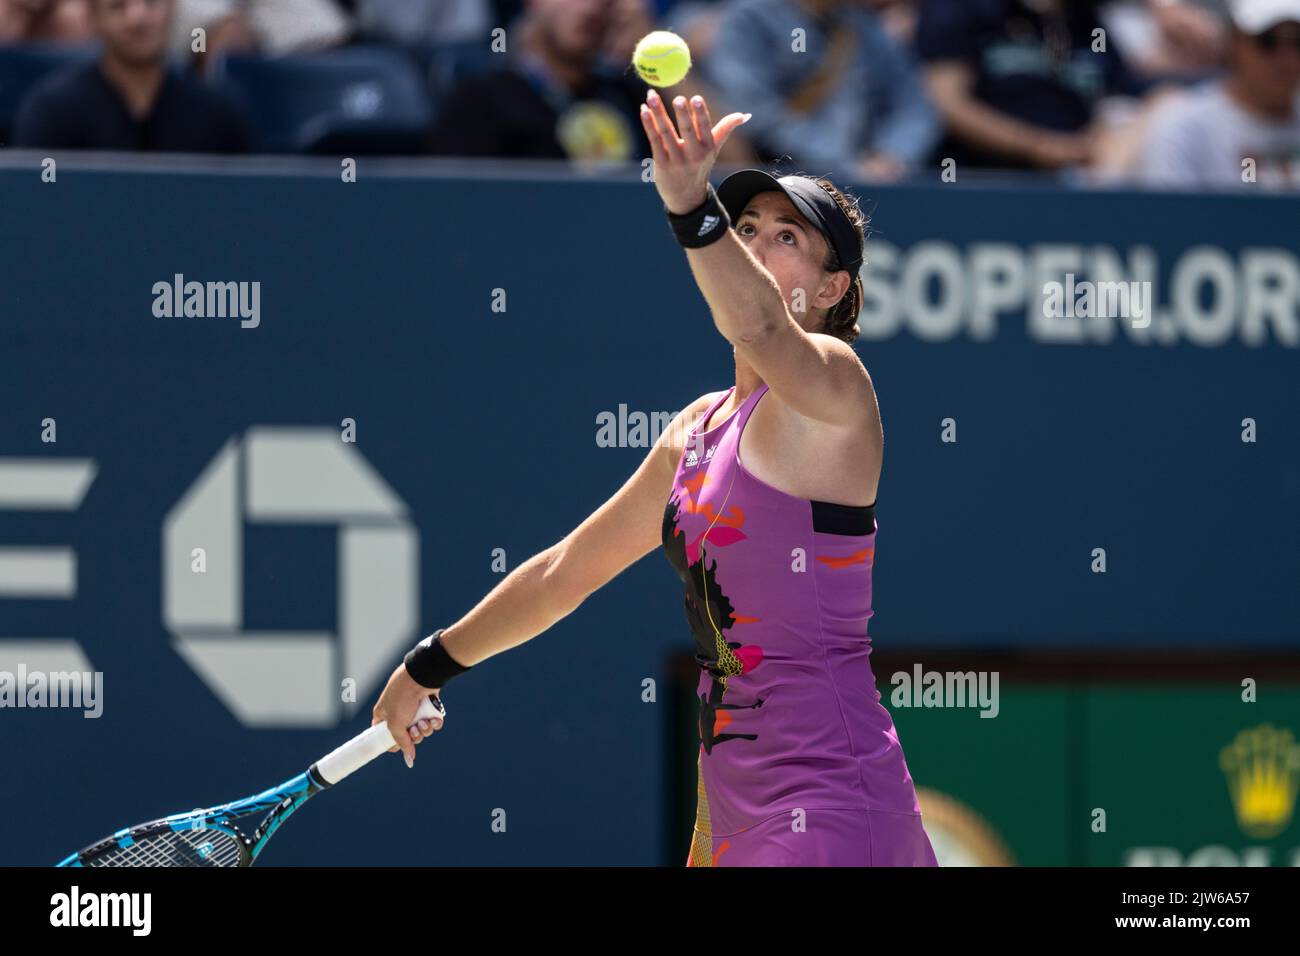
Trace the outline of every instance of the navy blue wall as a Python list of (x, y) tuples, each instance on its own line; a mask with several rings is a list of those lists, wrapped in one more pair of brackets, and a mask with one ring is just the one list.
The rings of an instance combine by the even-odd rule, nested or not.
[[(562, 537), (622, 484), (646, 449), (597, 447), (596, 415), (607, 410), (671, 411), (732, 382), (731, 349), (716, 332), (649, 184), (374, 177), (348, 186), (323, 177), (62, 173), (53, 186), (13, 168), (0, 172), (0, 457), (94, 458), (99, 474), (76, 514), (0, 512), (0, 545), (70, 545), (79, 557), (75, 600), (0, 600), (0, 637), (74, 637), (105, 678), (105, 716), (87, 721), (74, 711), (0, 711), (0, 863), (50, 863), (116, 825), (241, 795), (286, 777), (369, 721), (313, 730), (245, 729), (173, 650), (160, 613), (162, 520), (226, 440), (258, 424), (327, 427), (355, 418), (360, 452), (406, 503), (421, 536), (422, 628), (453, 621), (498, 582), (490, 551), (504, 547), (511, 567)], [(1195, 649), (1300, 645), (1300, 469), (1296, 343), (1271, 329), (1256, 346), (1234, 333), (1218, 346), (1134, 343), (1122, 330), (1107, 344), (1047, 344), (1026, 333), (1025, 307), (1005, 310), (993, 336), (923, 341), (907, 328), (858, 343), (879, 394), (886, 436), (872, 634), (876, 647), (995, 646)], [(390, 759), (304, 810), (267, 851), (266, 862), (631, 864), (683, 859), (686, 846), (663, 846), (667, 655), (690, 647), (674, 575), (658, 553), (635, 566), (546, 634), (452, 685), (448, 730), (422, 750), (414, 774)], [(965, 255), (974, 242), (1152, 248), (1163, 283), (1188, 249), (1209, 244), (1239, 264), (1244, 249), (1277, 248), (1295, 264), (1300, 201), (951, 188), (871, 190), (878, 240), (901, 252), (938, 239)], [(245, 619), (251, 628), (333, 628), (335, 541), (329, 529), (260, 527), (247, 541)], [(236, 319), (155, 318), (151, 287), (178, 272), (193, 280), (261, 281), (261, 327), (243, 330)], [(660, 705), (640, 701), (643, 678), (660, 679)], [(40, 443), (40, 421), (58, 420), (58, 445)], [(1107, 548), (1107, 574), (1089, 572), (1094, 547)], [(940, 443), (940, 420), (956, 419), (958, 442)], [(1240, 441), (1242, 418), (1258, 421), (1258, 443)], [(507, 810), (508, 833), (491, 833), (490, 813)], [(495, 288), (508, 294), (505, 314), (490, 310)], [(881, 311), (863, 326), (888, 326)]]

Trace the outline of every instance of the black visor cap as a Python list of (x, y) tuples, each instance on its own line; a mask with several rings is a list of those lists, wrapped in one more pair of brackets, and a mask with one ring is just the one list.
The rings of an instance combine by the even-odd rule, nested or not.
[(736, 172), (725, 178), (716, 190), (719, 200), (735, 224), (753, 196), (765, 191), (779, 191), (785, 194), (803, 217), (823, 234), (841, 267), (856, 278), (863, 261), (862, 246), (857, 231), (834, 198), (813, 180), (803, 176), (787, 175), (779, 179), (760, 169), (747, 169)]

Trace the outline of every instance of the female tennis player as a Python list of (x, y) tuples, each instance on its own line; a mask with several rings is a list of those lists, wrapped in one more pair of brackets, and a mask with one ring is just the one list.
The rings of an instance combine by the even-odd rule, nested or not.
[(661, 543), (685, 587), (685, 606), (701, 666), (697, 821), (686, 865), (936, 865), (898, 736), (874, 686), (867, 635), (876, 529), (874, 506), (882, 459), (883, 433), (872, 381), (851, 345), (862, 300), (863, 216), (856, 204), (826, 180), (746, 170), (727, 177), (715, 191), (708, 178), (719, 148), (748, 115), (732, 113), (714, 125), (702, 97), (675, 98), (675, 127), (661, 98), (651, 89), (640, 112), (653, 152), (656, 186), (719, 332), (735, 347), (735, 386), (701, 396), (683, 411), (620, 490), (564, 539), (515, 570), (462, 619), (422, 641), (395, 671), (374, 709), (374, 722), (386, 721), (410, 764), (417, 744), (441, 726), (424, 721), (408, 732), (423, 696), (491, 656), (530, 640), (576, 609), (586, 597)]

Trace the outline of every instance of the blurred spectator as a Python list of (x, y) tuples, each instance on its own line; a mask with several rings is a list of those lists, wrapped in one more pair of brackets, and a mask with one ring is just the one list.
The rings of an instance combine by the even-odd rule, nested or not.
[(83, 42), (92, 39), (93, 35), (87, 0), (0, 0), (0, 43), (43, 41), (66, 42)]
[(1131, 66), (1144, 73), (1157, 76), (1191, 76), (1205, 73), (1218, 65), (1225, 40), (1224, 22), (1226, 11), (1222, 0), (1121, 0), (1103, 5), (1102, 18), (1116, 36)]
[(508, 27), (524, 13), (525, 0), (493, 0), (492, 5), (495, 12), (494, 21), (494, 26)]
[(441, 105), (430, 138), (430, 150), (439, 155), (631, 161), (650, 154), (637, 114), (643, 85), (633, 76), (604, 69), (600, 61), (614, 22), (615, 0), (529, 0), (526, 12), (508, 33), (508, 49), (501, 67), (461, 82)]
[(686, 46), (690, 47), (690, 57), (696, 62), (705, 62), (711, 54), (718, 31), (718, 23), (722, 22), (724, 4), (719, 0), (682, 0), (666, 12), (660, 26), (664, 30), (671, 30), (686, 42)]
[(1093, 124), (1098, 105), (1107, 94), (1140, 94), (1149, 85), (1126, 66), (1112, 39), (1104, 34), (1105, 52), (1094, 52), (1095, 31), (1102, 29), (1095, 0), (922, 0), (917, 30), (917, 49), (925, 63), (928, 86), (947, 126), (947, 137), (940, 148), (941, 156), (954, 158), (959, 166), (1053, 169), (1107, 160), (1098, 150), (1098, 127)]
[[(680, 0), (674, 4), (669, 0), (670, 4), (664, 18), (663, 28), (681, 34), (691, 48), (693, 58), (702, 62), (709, 58), (724, 14), (729, 5), (725, 0)], [(874, 13), (883, 29), (897, 43), (909, 49), (912, 45), (916, 11), (915, 0), (863, 0), (863, 5)]]
[(916, 0), (866, 0), (866, 6), (873, 10), (886, 32), (897, 43), (911, 50), (914, 44), (917, 9)]
[(625, 69), (631, 60), (637, 42), (644, 36), (657, 28), (653, 18), (653, 12), (648, 0), (614, 0), (612, 20), (602, 52), (602, 57), (607, 64), (619, 70)]
[(703, 63), (709, 61), (726, 4), (720, 0), (681, 0), (670, 8), (664, 18), (661, 28), (674, 32), (683, 37), (691, 51), (694, 63)]
[(1237, 0), (1231, 4), (1232, 25), (1226, 75), (1168, 103), (1156, 115), (1150, 124), (1142, 170), (1143, 178), (1148, 184), (1191, 188), (1242, 185), (1300, 188), (1300, 35), (1300, 0)]
[(36, 85), (21, 105), (14, 125), (13, 146), (49, 149), (162, 150), (193, 152), (235, 152), (247, 149), (247, 134), (239, 115), (229, 101), (167, 64), (167, 38), (176, 0), (90, 0), (92, 23), (104, 46), (97, 61), (60, 72)]
[(357, 0), (355, 8), (358, 28), (368, 38), (412, 46), (480, 40), (487, 44), (491, 28), (502, 24), (495, 23), (495, 12), (489, 0)]
[(171, 48), (176, 55), (195, 55), (193, 30), (202, 29), (205, 34), (205, 52), (200, 55), (205, 63), (228, 52), (259, 52), (270, 55), (319, 51), (346, 42), (355, 31), (351, 18), (335, 0), (177, 0), (177, 13), (171, 28)]
[[(656, 9), (671, 4), (671, 0), (658, 0), (654, 6), (647, 0), (615, 0), (614, 24), (602, 52), (602, 59), (610, 69), (620, 72), (627, 71), (637, 42), (648, 33), (657, 29), (673, 29), (669, 23), (657, 23), (653, 15)], [(705, 71), (701, 65), (708, 55), (687, 41), (691, 51), (693, 67), (684, 80), (664, 92), (669, 103), (679, 95), (688, 98), (698, 95), (703, 97), (715, 122), (730, 111), (722, 108), (723, 98), (717, 89), (705, 79)], [(720, 150), (718, 160), (720, 165), (751, 166), (760, 162), (743, 128), (734, 131)], [(648, 87), (641, 83), (639, 90), (641, 102)]]
[[(649, 24), (648, 15), (621, 0), (528, 0), (526, 11), (509, 34), (509, 50), (499, 68), (466, 80), (454, 89), (442, 105), (430, 137), (430, 150), (439, 155), (565, 159), (585, 161), (639, 161), (651, 154), (638, 113), (648, 88), (631, 69), (629, 36)], [(692, 93), (698, 88), (687, 81), (670, 90), (672, 95)], [(739, 142), (730, 152), (724, 147), (721, 162), (736, 161)], [(646, 0), (632, 0), (640, 8)], [(714, 109), (715, 120), (723, 115)]]
[[(726, 42), (715, 42), (705, 66), (707, 75), (723, 98), (718, 112), (743, 111), (754, 114), (744, 130), (765, 163), (788, 158), (799, 167), (820, 174), (892, 181), (928, 157), (940, 131), (910, 54), (892, 41), (870, 9), (869, 0), (738, 0), (728, 3), (717, 29)], [(792, 50), (792, 30), (806, 30), (806, 50)]]

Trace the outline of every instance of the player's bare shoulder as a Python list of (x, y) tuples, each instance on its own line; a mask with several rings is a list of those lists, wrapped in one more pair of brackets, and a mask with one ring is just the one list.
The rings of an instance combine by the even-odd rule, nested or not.
[(671, 459), (674, 467), (684, 451), (689, 438), (690, 431), (699, 423), (711, 404), (716, 401), (723, 391), (715, 391), (700, 396), (691, 402), (676, 415), (661, 434), (657, 443)]

